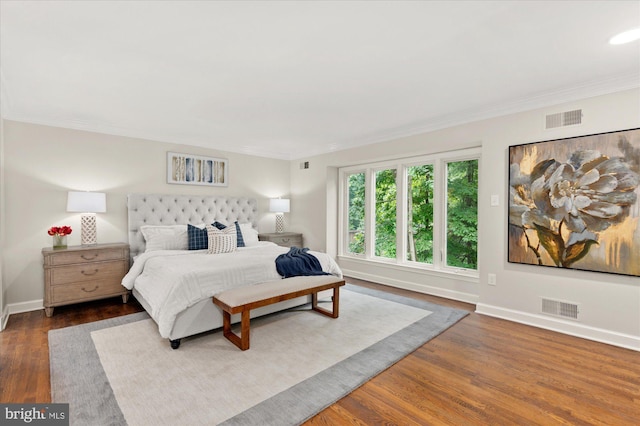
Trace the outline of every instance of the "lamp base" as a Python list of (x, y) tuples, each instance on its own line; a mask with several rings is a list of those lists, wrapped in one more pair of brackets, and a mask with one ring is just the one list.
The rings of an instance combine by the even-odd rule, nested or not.
[(283, 213), (276, 213), (276, 233), (283, 233), (284, 231), (284, 217)]
[(96, 217), (95, 213), (85, 213), (81, 215), (81, 245), (97, 245)]

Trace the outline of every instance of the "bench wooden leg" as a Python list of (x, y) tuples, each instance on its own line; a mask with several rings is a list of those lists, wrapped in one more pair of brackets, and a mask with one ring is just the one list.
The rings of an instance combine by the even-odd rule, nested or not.
[(223, 335), (236, 346), (243, 351), (249, 349), (250, 345), (250, 310), (244, 310), (241, 314), (241, 332), (239, 336), (232, 332), (231, 327), (231, 315), (229, 312), (223, 311)]
[(333, 295), (332, 300), (333, 302), (332, 311), (322, 308), (318, 306), (318, 296), (317, 292), (312, 294), (312, 309), (315, 311), (333, 318), (338, 318), (339, 314), (339, 287), (337, 286), (333, 288)]

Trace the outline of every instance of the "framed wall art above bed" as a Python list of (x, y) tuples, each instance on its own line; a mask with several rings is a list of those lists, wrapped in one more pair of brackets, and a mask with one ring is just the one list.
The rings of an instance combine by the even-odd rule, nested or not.
[(171, 152), (167, 152), (167, 183), (174, 184), (204, 185), (213, 186), (228, 186), (228, 160), (224, 159), (194, 155)]
[(508, 262), (528, 264), (636, 276), (640, 276), (640, 178), (640, 128), (511, 146), (509, 146)]

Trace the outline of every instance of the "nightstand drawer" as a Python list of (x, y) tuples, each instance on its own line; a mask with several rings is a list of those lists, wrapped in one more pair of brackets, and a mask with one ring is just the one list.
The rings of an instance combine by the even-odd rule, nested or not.
[(51, 276), (51, 285), (55, 286), (78, 282), (95, 281), (101, 280), (116, 276), (121, 277), (126, 274), (124, 261), (117, 261), (115, 262), (98, 262), (75, 265), (65, 267), (53, 268), (50, 270)]
[(56, 253), (52, 253), (49, 257), (50, 266), (54, 266), (70, 264), (75, 264), (89, 262), (96, 262), (112, 260), (125, 259), (123, 249), (115, 248), (111, 249), (91, 249), (79, 251), (67, 251)]
[(51, 303), (69, 303), (75, 300), (83, 300), (97, 298), (110, 295), (119, 295), (123, 293), (123, 288), (120, 280), (111, 278), (103, 281), (97, 280), (57, 286), (52, 286), (52, 299)]
[(265, 233), (259, 234), (259, 240), (272, 242), (278, 245), (286, 247), (290, 247), (294, 246), (298, 247), (302, 247), (303, 243), (303, 238), (301, 233), (291, 232), (285, 232), (283, 233)]
[(301, 238), (291, 237), (273, 237), (269, 240), (281, 246), (290, 247), (294, 246), (301, 247), (302, 243), (302, 242)]

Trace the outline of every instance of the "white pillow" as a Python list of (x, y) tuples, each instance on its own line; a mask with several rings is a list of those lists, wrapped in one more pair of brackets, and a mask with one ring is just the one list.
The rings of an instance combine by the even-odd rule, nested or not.
[(227, 227), (222, 230), (219, 230), (211, 225), (207, 224), (206, 226), (208, 237), (208, 254), (214, 254), (227, 253), (235, 251), (237, 247), (237, 232), (235, 226), (231, 226)]
[(145, 252), (161, 250), (188, 250), (188, 242), (187, 225), (177, 225), (161, 226), (145, 225), (140, 227), (140, 231), (141, 231), (146, 243)]
[(240, 228), (243, 238), (246, 247), (253, 246), (257, 245), (259, 241), (258, 238), (258, 232), (254, 229), (250, 223), (240, 223)]

